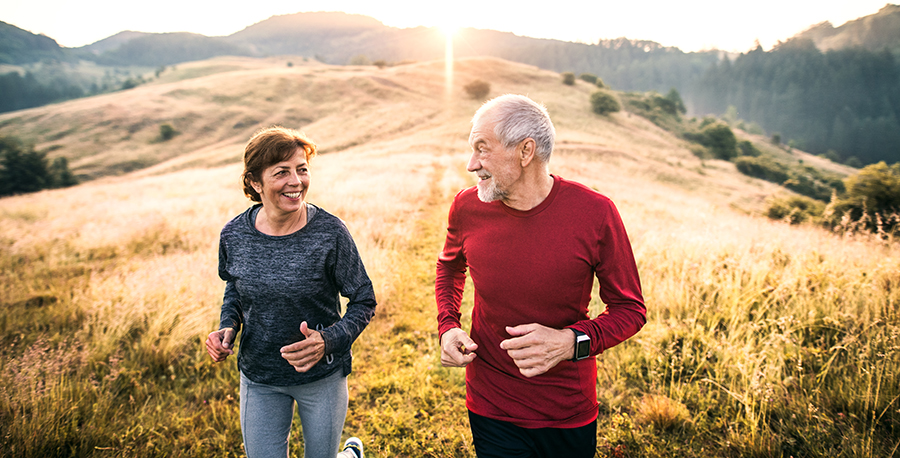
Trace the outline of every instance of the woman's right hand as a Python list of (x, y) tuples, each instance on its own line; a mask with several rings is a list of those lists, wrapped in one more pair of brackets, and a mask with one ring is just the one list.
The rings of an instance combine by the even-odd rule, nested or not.
[(234, 354), (233, 347), (235, 332), (233, 328), (224, 328), (217, 331), (211, 332), (208, 336), (206, 343), (207, 352), (215, 362), (222, 362), (230, 355)]

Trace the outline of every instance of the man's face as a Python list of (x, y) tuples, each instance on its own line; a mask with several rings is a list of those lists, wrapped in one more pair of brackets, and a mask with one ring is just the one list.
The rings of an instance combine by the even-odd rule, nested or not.
[(479, 179), (477, 186), (479, 199), (485, 202), (491, 202), (497, 200), (505, 200), (510, 196), (511, 187), (521, 175), (521, 167), (516, 158), (515, 148), (504, 148), (494, 133), (494, 122), (482, 119), (476, 122), (470, 134), (469, 143), (473, 152), (467, 167), (467, 171), (476, 173)]

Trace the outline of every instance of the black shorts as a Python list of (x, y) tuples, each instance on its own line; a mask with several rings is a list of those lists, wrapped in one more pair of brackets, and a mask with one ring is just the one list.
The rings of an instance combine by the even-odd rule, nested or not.
[(520, 427), (508, 422), (487, 418), (469, 411), (469, 417), (477, 458), (590, 458), (595, 457), (597, 424), (596, 420), (584, 426), (576, 428), (547, 428), (529, 429)]

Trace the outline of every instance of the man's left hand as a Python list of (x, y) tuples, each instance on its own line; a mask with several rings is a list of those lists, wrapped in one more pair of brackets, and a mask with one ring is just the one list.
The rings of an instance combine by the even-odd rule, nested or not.
[(530, 378), (545, 373), (563, 361), (572, 359), (574, 354), (575, 340), (575, 333), (569, 329), (555, 329), (534, 323), (505, 328), (512, 337), (501, 342), (500, 348), (507, 351), (523, 375)]

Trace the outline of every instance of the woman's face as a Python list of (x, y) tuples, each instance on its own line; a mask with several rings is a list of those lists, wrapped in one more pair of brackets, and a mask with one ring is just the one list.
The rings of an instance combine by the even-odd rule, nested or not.
[(301, 210), (310, 182), (310, 173), (303, 148), (298, 148), (289, 159), (275, 164), (263, 170), (261, 176), (262, 182), (250, 182), (254, 189), (260, 196), (263, 206), (270, 211), (277, 211), (281, 213), (289, 213)]

